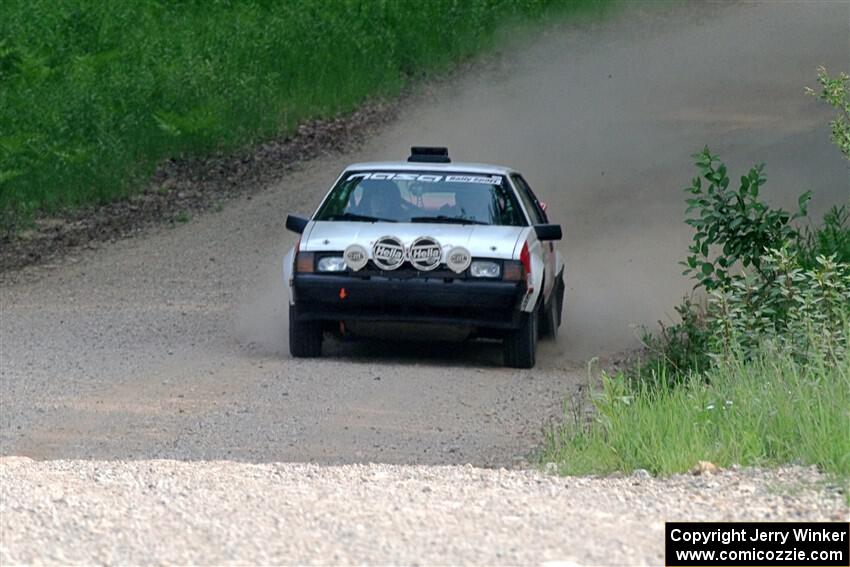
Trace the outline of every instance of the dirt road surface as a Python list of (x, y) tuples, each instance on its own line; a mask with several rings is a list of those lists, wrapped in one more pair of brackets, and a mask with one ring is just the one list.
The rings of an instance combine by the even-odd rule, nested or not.
[[(682, 222), (682, 190), (692, 175), (689, 155), (707, 144), (728, 160), (733, 180), (754, 162), (767, 162), (767, 196), (775, 203), (791, 206), (802, 190), (814, 190), (813, 215), (849, 198), (848, 168), (828, 139), (829, 109), (802, 91), (814, 82), (816, 66), (847, 70), (850, 45), (850, 2), (631, 5), (603, 22), (505, 34), (506, 46), (477, 72), (428, 87), (407, 102), (400, 118), (353, 155), (332, 155), (310, 162), (255, 196), (181, 224), (9, 277), (0, 289), (0, 454), (46, 459), (127, 460), (158, 459), (349, 464), (524, 466), (541, 440), (541, 428), (561, 414), (561, 400), (586, 381), (585, 362), (593, 355), (609, 360), (637, 344), (635, 325), (654, 326), (690, 287), (677, 266), (690, 238)], [(285, 302), (280, 276), (280, 257), (295, 239), (282, 228), (286, 212), (310, 213), (345, 163), (371, 159), (403, 159), (412, 144), (447, 145), (455, 159), (510, 164), (523, 171), (566, 231), (561, 248), (567, 260), (566, 328), (556, 343), (542, 343), (537, 367), (529, 372), (502, 368), (498, 344), (330, 343), (322, 360), (292, 360), (286, 351)]]

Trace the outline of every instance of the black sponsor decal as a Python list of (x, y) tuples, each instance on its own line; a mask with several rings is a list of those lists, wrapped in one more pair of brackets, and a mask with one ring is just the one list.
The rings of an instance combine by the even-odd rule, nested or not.
[(498, 185), (502, 183), (502, 176), (498, 175), (487, 176), (465, 175), (447, 175), (415, 173), (379, 172), (361, 172), (350, 175), (349, 179), (397, 180), (398, 181), (414, 181), (426, 183), (437, 183), (443, 181), (454, 183), (469, 183)]

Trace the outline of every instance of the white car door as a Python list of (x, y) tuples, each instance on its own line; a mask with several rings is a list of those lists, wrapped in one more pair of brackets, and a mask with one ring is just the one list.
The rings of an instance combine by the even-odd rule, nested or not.
[[(511, 175), (511, 179), (520, 197), (533, 225), (544, 224), (548, 224), (548, 218), (539, 201), (536, 197), (528, 184), (521, 175), (515, 173)], [(556, 268), (555, 262), (556, 258), (554, 242), (549, 241), (547, 242), (538, 242), (543, 259), (545, 268), (544, 272), (543, 293), (544, 299), (548, 300), (554, 285)]]

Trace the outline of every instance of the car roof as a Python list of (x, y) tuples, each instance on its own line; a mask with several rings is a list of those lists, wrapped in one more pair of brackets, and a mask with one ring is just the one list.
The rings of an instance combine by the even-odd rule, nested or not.
[(488, 164), (456, 162), (447, 163), (417, 162), (395, 161), (397, 162), (370, 162), (350, 164), (344, 171), (387, 170), (412, 171), (438, 171), (472, 173), (482, 173), (508, 175), (517, 171), (512, 168), (498, 165)]

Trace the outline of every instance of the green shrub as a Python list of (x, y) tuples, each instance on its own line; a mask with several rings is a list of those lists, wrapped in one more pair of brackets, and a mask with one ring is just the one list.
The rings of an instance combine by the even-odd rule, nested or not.
[[(762, 270), (762, 257), (775, 248), (799, 243), (801, 235), (791, 222), (804, 216), (811, 194), (805, 193), (798, 198), (799, 209), (794, 213), (771, 207), (760, 198), (760, 189), (766, 182), (763, 164), (754, 167), (742, 177), (739, 188), (732, 191), (726, 166), (707, 148), (694, 156), (699, 174), (685, 190), (688, 194), (685, 222), (695, 230), (686, 260), (682, 263), (685, 267), (684, 275), (690, 275), (696, 282), (695, 288), (726, 291), (746, 276), (742, 270), (752, 269), (763, 277), (757, 281), (769, 286), (770, 273)], [(677, 309), (681, 322), (662, 328), (659, 335), (645, 334), (644, 341), (649, 355), (627, 374), (634, 380), (664, 383), (672, 386), (682, 381), (690, 371), (702, 371), (709, 367), (716, 340), (712, 335), (715, 331), (707, 326), (704, 306), (697, 305), (686, 299)]]
[(684, 274), (693, 276), (698, 285), (710, 290), (729, 285), (734, 277), (730, 273), (739, 263), (745, 268), (752, 266), (757, 271), (761, 271), (761, 257), (769, 250), (774, 250), (796, 241), (800, 235), (791, 222), (806, 215), (806, 206), (811, 196), (809, 191), (798, 198), (798, 211), (792, 214), (779, 208), (773, 208), (759, 198), (760, 187), (765, 183), (764, 164), (757, 165), (741, 178), (740, 188), (736, 191), (730, 190), (726, 166), (706, 147), (702, 152), (693, 156), (701, 176), (695, 177), (687, 190), (693, 197), (686, 199), (688, 215), (696, 210), (697, 214), (684, 221), (696, 230), (689, 248), (690, 254), (683, 263), (686, 267)]
[(850, 263), (850, 212), (850, 208), (846, 205), (832, 207), (825, 215), (821, 226), (815, 230), (807, 229), (804, 237), (799, 246), (798, 257), (799, 264), (803, 267), (808, 269), (816, 267), (818, 256), (833, 257), (839, 262)]
[(781, 337), (785, 348), (804, 358), (811, 347), (806, 338), (812, 329), (801, 328), (806, 325), (835, 339), (824, 344), (840, 343), (842, 319), (847, 317), (846, 291), (850, 286), (850, 229), (846, 207), (835, 207), (827, 213), (820, 228), (801, 233), (792, 222), (804, 217), (810, 193), (803, 193), (798, 200), (798, 210), (793, 213), (771, 207), (759, 197), (765, 178), (763, 165), (755, 166), (743, 177), (738, 190), (730, 190), (727, 167), (707, 148), (694, 156), (699, 173), (687, 189), (687, 224), (696, 229), (683, 272), (696, 280), (696, 288), (705, 287), (710, 295), (706, 305), (697, 305), (686, 299), (676, 310), (682, 322), (662, 329), (659, 335), (647, 335), (644, 340), (649, 356), (627, 373), (634, 380), (673, 385), (680, 383), (689, 372), (706, 370), (716, 356), (726, 354), (733, 343), (751, 354), (762, 341), (776, 341)]
[(821, 91), (817, 92), (810, 88), (806, 88), (808, 93), (825, 101), (834, 107), (837, 112), (836, 116), (830, 123), (833, 141), (846, 158), (850, 160), (850, 77), (845, 73), (841, 73), (836, 77), (830, 77), (825, 68), (821, 66), (818, 70), (818, 81)]
[[(684, 271), (710, 293), (704, 307), (685, 300), (677, 309), (683, 321), (646, 340), (652, 356), (627, 372), (604, 376), (602, 390), (592, 398), (594, 412), (590, 420), (574, 409), (573, 419), (549, 431), (541, 462), (555, 462), (562, 473), (578, 474), (643, 469), (659, 474), (682, 472), (703, 459), (721, 465), (813, 464), (844, 479), (850, 503), (850, 338), (850, 229), (846, 206), (832, 207), (820, 228), (800, 233), (791, 223), (805, 215), (809, 194), (800, 195), (796, 214), (772, 208), (758, 198), (764, 180), (762, 164), (751, 169), (736, 191), (731, 191), (725, 165), (707, 149), (695, 156), (699, 173), (688, 189), (688, 213), (698, 212), (685, 221), (696, 230)], [(832, 123), (834, 140), (850, 159), (850, 135), (847, 75), (831, 80), (821, 68), (822, 97), (840, 109), (839, 117)]]
[(841, 360), (846, 354), (845, 349), (848, 339), (845, 333), (850, 316), (850, 264), (836, 262), (834, 257), (817, 256), (815, 269), (801, 268), (796, 257), (785, 248), (777, 251), (771, 251), (762, 257), (762, 270), (736, 278), (727, 286), (713, 291), (708, 303), (707, 327), (710, 340), (708, 351), (716, 357), (728, 357), (733, 354), (751, 357), (767, 344), (769, 350), (790, 354), (803, 364), (818, 355), (818, 360), (833, 357)]
[(672, 387), (680, 383), (691, 371), (700, 372), (707, 369), (711, 362), (709, 346), (710, 336), (705, 321), (704, 307), (686, 298), (675, 310), (680, 318), (680, 322), (667, 326), (662, 325), (661, 332), (657, 335), (644, 331), (643, 342), (645, 346), (644, 355), (634, 366), (627, 370), (626, 374), (631, 381), (644, 384), (649, 383), (661, 386)]

